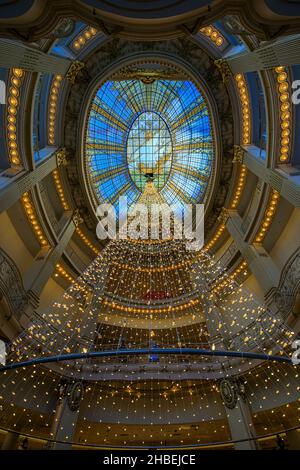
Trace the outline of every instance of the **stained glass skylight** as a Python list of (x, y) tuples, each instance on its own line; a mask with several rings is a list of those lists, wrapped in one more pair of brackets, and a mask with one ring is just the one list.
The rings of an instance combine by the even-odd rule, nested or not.
[(203, 200), (211, 174), (214, 155), (214, 145), (211, 121), (206, 101), (198, 89), (190, 80), (157, 80), (150, 84), (145, 84), (139, 80), (106, 81), (98, 90), (91, 103), (87, 125), (85, 151), (87, 168), (92, 187), (99, 202), (117, 202), (119, 196), (126, 195), (130, 204), (136, 202), (143, 190), (146, 181), (145, 174), (152, 174), (154, 183), (168, 204), (184, 203), (196, 204)]
[(127, 144), (127, 160), (129, 172), (134, 182), (142, 192), (146, 183), (146, 175), (153, 175), (154, 180), (154, 185), (160, 190), (165, 184), (171, 169), (172, 153), (172, 144), (170, 132), (164, 120), (156, 113), (151, 111), (141, 113), (136, 119), (132, 125), (128, 135)]

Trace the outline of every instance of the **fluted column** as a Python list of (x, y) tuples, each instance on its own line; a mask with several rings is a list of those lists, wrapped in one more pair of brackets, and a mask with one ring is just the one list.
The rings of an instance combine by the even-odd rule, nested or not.
[(274, 287), (278, 285), (280, 278), (280, 271), (264, 248), (260, 245), (249, 245), (244, 239), (244, 234), (242, 230), (242, 219), (236, 211), (230, 210), (226, 210), (227, 219), (226, 222), (226, 226), (230, 234), (234, 240), (237, 247), (247, 262), (250, 270), (257, 279), (262, 288), (266, 294)]
[(0, 176), (0, 188), (3, 187), (0, 190), (0, 213), (8, 209), (16, 202), (17, 202), (24, 193), (29, 191), (42, 180), (58, 166), (62, 164), (66, 164), (66, 152), (64, 148), (55, 151), (47, 158), (40, 163), (33, 171), (23, 172), (18, 176), (17, 174), (12, 181), (6, 176)]
[(266, 44), (253, 51), (240, 54), (227, 58), (226, 61), (233, 74), (271, 69), (280, 66), (288, 66), (300, 64), (300, 34), (295, 35), (285, 36), (275, 41)]

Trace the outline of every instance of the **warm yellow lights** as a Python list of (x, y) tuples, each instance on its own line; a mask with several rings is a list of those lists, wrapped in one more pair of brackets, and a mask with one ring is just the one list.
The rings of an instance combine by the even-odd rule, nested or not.
[(280, 123), (281, 129), (280, 156), (279, 158), (280, 162), (287, 162), (289, 158), (290, 148), (291, 119), (291, 108), (289, 88), (288, 77), (285, 67), (280, 66), (275, 68), (275, 70), (277, 77), (278, 88), (280, 104)]
[(78, 226), (76, 229), (76, 232), (78, 235), (87, 246), (97, 255), (99, 255), (100, 251), (96, 248), (88, 238)]
[(251, 142), (251, 130), (250, 107), (250, 102), (248, 90), (247, 85), (245, 78), (243, 74), (235, 74), (235, 78), (237, 85), (241, 104), (242, 110), (242, 127), (243, 125), (242, 133), (242, 137), (241, 142), (242, 140), (243, 145), (249, 145)]
[(152, 309), (144, 308), (138, 308), (120, 304), (109, 300), (103, 300), (103, 304), (115, 310), (138, 314), (157, 314), (166, 313), (166, 314), (185, 310), (193, 307), (199, 303), (199, 299), (193, 299), (183, 304), (177, 305), (170, 305), (164, 308), (150, 308)]
[(256, 243), (261, 243), (265, 237), (266, 235), (270, 225), (274, 217), (279, 200), (280, 197), (278, 192), (276, 190), (272, 189), (271, 194), (269, 200), (268, 206), (265, 212), (264, 217), (259, 230), (254, 241)]
[(220, 47), (223, 45), (224, 41), (224, 39), (220, 32), (215, 28), (213, 26), (209, 25), (209, 26), (201, 28), (200, 31), (203, 34), (207, 37), (213, 42), (215, 46)]
[(242, 273), (247, 274), (247, 263), (248, 262), (244, 261), (243, 262), (239, 264), (237, 268), (229, 275), (225, 279), (224, 281), (220, 282), (218, 282), (216, 286), (213, 287), (212, 292), (215, 293), (220, 293), (225, 287), (229, 286), (232, 281), (235, 280), (238, 275)]
[(236, 209), (238, 205), (242, 192), (244, 188), (246, 179), (247, 169), (245, 165), (241, 165), (241, 169), (240, 171), (239, 178), (232, 202), (231, 203), (231, 209)]
[(207, 251), (210, 250), (215, 244), (219, 239), (224, 232), (225, 228), (226, 228), (225, 224), (221, 224), (218, 228), (213, 238), (206, 244), (204, 248), (206, 252)]
[(93, 27), (88, 27), (78, 35), (74, 41), (73, 40), (72, 47), (77, 51), (78, 51), (83, 47), (85, 46), (87, 42), (93, 38), (97, 33), (97, 29), (96, 29)]
[(72, 282), (76, 279), (74, 277), (67, 273), (67, 272), (63, 267), (61, 264), (57, 263), (56, 266), (55, 278), (56, 277), (61, 276), (70, 282)]
[(55, 75), (52, 81), (50, 91), (49, 105), (48, 116), (48, 141), (50, 145), (55, 145), (55, 126), (57, 114), (57, 104), (59, 91), (63, 78), (61, 75)]
[[(249, 96), (245, 79), (242, 74), (235, 75), (235, 79), (237, 83), (243, 114), (243, 119), (242, 123), (243, 127), (242, 132), (242, 145), (249, 145), (251, 141), (250, 106)], [(241, 163), (241, 167), (239, 177), (232, 201), (229, 208), (235, 210), (238, 206), (246, 181), (247, 169), (245, 165)], [(205, 247), (207, 251), (211, 249), (223, 233), (225, 229), (225, 225), (223, 223), (218, 229), (215, 235)]]
[[(63, 188), (62, 183), (60, 177), (59, 171), (60, 170), (56, 169), (53, 172), (53, 176), (57, 192), (58, 195), (62, 204), (64, 210), (70, 210), (70, 207), (65, 197)], [(92, 243), (79, 227), (76, 227), (76, 232), (85, 244), (97, 255), (101, 252), (92, 244)]]
[(7, 121), (7, 137), (9, 157), (12, 166), (17, 166), (21, 165), (21, 160), (18, 147), (17, 138), (17, 116), (19, 104), (19, 97), (20, 93), (19, 91), (22, 81), (24, 74), (23, 70), (18, 68), (13, 68), (11, 71), (9, 92), (8, 93)]
[(195, 262), (195, 259), (190, 259), (188, 260), (174, 264), (149, 267), (135, 266), (127, 264), (116, 262), (118, 261), (112, 261), (112, 264), (115, 265), (124, 270), (142, 273), (153, 273), (178, 270)]
[(27, 193), (24, 193), (21, 199), (22, 203), (28, 219), (30, 223), (41, 246), (46, 246), (49, 244), (46, 237), (44, 232), (38, 220), (34, 206), (29, 195), (29, 193), (25, 192)]
[(68, 204), (64, 195), (64, 193), (58, 169), (55, 169), (53, 172), (53, 176), (55, 184), (56, 189), (64, 210), (68, 210), (70, 209), (69, 204)]

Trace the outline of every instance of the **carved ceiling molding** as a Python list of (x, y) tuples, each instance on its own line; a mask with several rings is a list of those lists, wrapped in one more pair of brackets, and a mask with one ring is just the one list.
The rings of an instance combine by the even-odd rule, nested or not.
[(297, 295), (300, 290), (300, 247), (289, 259), (286, 264), (282, 271), (280, 281), (278, 286), (274, 294), (275, 303), (285, 319), (289, 314), (293, 312), (293, 308), (296, 300)]
[[(128, 39), (146, 39), (153, 40), (153, 35), (158, 39), (168, 39), (193, 34), (199, 31), (201, 26), (205, 26), (226, 16), (235, 16), (234, 27), (243, 32), (249, 32), (265, 40), (269, 40), (281, 34), (291, 34), (299, 30), (300, 17), (289, 13), (285, 16), (279, 15), (272, 11), (265, 0), (240, 0), (206, 1), (195, 0), (175, 1), (167, 0), (139, 2), (140, 6), (135, 1), (135, 9), (129, 8), (126, 1), (111, 2), (103, 1), (99, 2), (74, 0), (34, 0), (31, 8), (24, 8), (24, 0), (14, 1), (11, 8), (7, 1), (5, 6), (0, 7), (0, 31), (2, 36), (15, 37), (30, 42), (36, 41), (42, 38), (57, 36), (64, 36), (72, 27), (71, 21), (66, 23), (66, 19), (78, 19), (102, 31), (109, 36), (124, 37)], [(8, 13), (10, 7), (12, 14)], [(290, 9), (290, 5), (285, 6)]]
[(190, 69), (204, 82), (214, 100), (219, 128), (219, 136), (215, 144), (220, 146), (216, 153), (222, 161), (218, 162), (219, 170), (212, 187), (206, 191), (212, 191), (213, 196), (206, 221), (206, 229), (207, 233), (212, 229), (223, 206), (229, 189), (232, 173), (233, 147), (233, 121), (231, 105), (229, 96), (219, 71), (207, 53), (196, 44), (184, 38), (170, 41), (156, 42), (129, 42), (119, 39), (113, 39), (92, 53), (85, 63), (85, 68), (78, 75), (75, 83), (70, 89), (65, 108), (64, 144), (71, 158), (66, 170), (75, 206), (80, 209), (80, 213), (88, 227), (95, 232), (96, 220), (90, 202), (92, 196), (91, 191), (83, 182), (82, 161), (77, 149), (82, 145), (83, 125), (80, 121), (87, 111), (87, 89), (93, 79), (100, 87), (101, 82), (114, 76), (114, 70), (119, 78), (119, 72), (126, 61), (134, 63), (147, 62), (147, 57), (156, 57), (155, 61), (163, 63), (165, 57), (166, 66), (172, 61), (176, 70), (176, 61), (181, 75), (185, 63), (188, 77)]
[[(4, 250), (0, 248), (0, 292), (1, 296), (5, 298), (9, 306), (11, 312), (11, 316), (20, 317), (25, 308), (28, 303), (28, 298), (25, 289), (24, 289), (21, 275), (17, 267), (12, 259), (6, 254)], [(5, 319), (9, 320), (10, 317)]]

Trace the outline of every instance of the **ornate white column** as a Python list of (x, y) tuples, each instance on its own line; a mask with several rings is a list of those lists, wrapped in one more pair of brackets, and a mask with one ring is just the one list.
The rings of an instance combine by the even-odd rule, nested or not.
[(225, 209), (223, 216), (226, 222), (226, 226), (230, 234), (234, 240), (237, 247), (247, 262), (250, 270), (257, 279), (262, 288), (266, 294), (273, 288), (278, 286), (280, 278), (280, 271), (264, 248), (260, 245), (249, 245), (244, 239), (244, 234), (242, 230), (242, 220), (237, 211)]
[(39, 302), (39, 298), (44, 287), (54, 271), (57, 263), (68, 244), (76, 228), (82, 221), (78, 211), (75, 211), (72, 215), (71, 211), (66, 211), (63, 217), (64, 220), (61, 222), (66, 222), (60, 236), (57, 244), (53, 247), (48, 246), (42, 247), (29, 269), (25, 274), (23, 280), (24, 286), (32, 300), (33, 304), (37, 306)]
[(240, 147), (239, 149), (242, 156), (242, 163), (254, 174), (277, 191), (284, 198), (288, 201), (295, 207), (300, 208), (300, 184), (296, 182), (299, 181), (299, 170), (296, 169), (290, 166), (282, 166), (276, 169), (268, 168), (264, 165), (263, 161), (259, 160), (256, 155), (259, 154), (259, 149), (253, 146), (249, 146), (247, 147)]
[(11, 181), (11, 176), (10, 172), (6, 177), (4, 172), (0, 179), (0, 183), (3, 189), (0, 190), (0, 213), (8, 209), (16, 202), (17, 202), (24, 193), (30, 190), (41, 181), (58, 166), (66, 163), (66, 150), (63, 148), (53, 152), (48, 158), (47, 158), (40, 163), (34, 170), (27, 172), (23, 172), (19, 175), (17, 174)]
[(227, 58), (226, 61), (230, 69), (233, 74), (270, 69), (280, 66), (287, 66), (300, 64), (300, 34), (295, 35), (285, 36), (271, 42), (267, 43), (253, 51), (239, 54), (235, 56)]
[(37, 48), (25, 45), (24, 43), (12, 41), (13, 40), (0, 39), (0, 66), (6, 68), (20, 68), (29, 72), (37, 72), (53, 74), (59, 74), (68, 78), (68, 72), (74, 69), (74, 63), (78, 63), (76, 61), (72, 62), (71, 60), (53, 55), (47, 54)]

